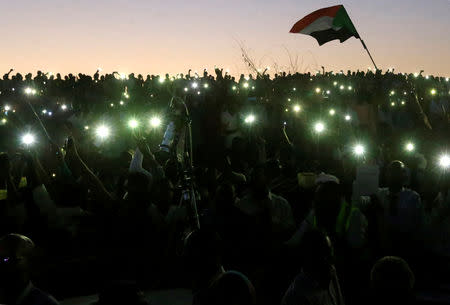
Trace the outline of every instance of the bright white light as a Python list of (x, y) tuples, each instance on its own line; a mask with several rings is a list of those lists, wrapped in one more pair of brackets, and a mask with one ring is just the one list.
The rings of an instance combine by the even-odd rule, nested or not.
[(298, 105), (294, 105), (293, 109), (296, 113), (297, 112), (301, 111), (301, 107)]
[(112, 103), (109, 105), (112, 107), (114, 107), (114, 104)]
[(132, 119), (128, 122), (128, 126), (133, 129), (137, 128), (139, 126), (139, 122), (135, 119)]
[(119, 102), (120, 105), (124, 105), (124, 102), (122, 101)]
[(67, 107), (64, 103), (61, 107), (62, 110), (66, 110), (67, 108)]
[(294, 86), (293, 91), (296, 91), (296, 88)]
[(208, 88), (209, 86), (206, 82), (204, 85), (204, 88)]
[(405, 101), (403, 101), (402, 100), (401, 105), (405, 105)]
[(337, 84), (339, 83), (335, 81), (333, 84), (335, 86), (339, 85)]
[(32, 94), (32, 90), (33, 91), (31, 88), (27, 87), (25, 90), (25, 92), (27, 95)]
[(48, 113), (49, 116), (52, 116), (52, 112), (50, 110)]
[(108, 138), (110, 134), (110, 130), (107, 126), (103, 125), (99, 125), (101, 126), (98, 126), (95, 132), (98, 137), (103, 140), (104, 139)]
[(352, 86), (348, 86), (348, 89), (349, 91), (353, 89)]
[(8, 105), (5, 105), (4, 108), (5, 111), (8, 111), (12, 108)]
[(450, 167), (450, 157), (446, 154), (442, 155), (439, 159), (439, 166), (445, 169), (448, 169), (446, 168)]
[(318, 133), (322, 133), (325, 129), (325, 125), (321, 122), (317, 122), (314, 126), (314, 130)]
[(185, 86), (184, 91), (187, 92), (188, 90), (187, 86), (186, 88)]
[(391, 102), (391, 106), (394, 107), (396, 105), (395, 102)]
[(428, 74), (425, 78), (428, 80), (429, 78)]
[(358, 144), (354, 146), (353, 151), (355, 155), (360, 156), (364, 154), (365, 150), (364, 146), (360, 144)]
[(318, 95), (321, 91), (321, 90), (319, 87), (315, 89), (315, 91)]
[(330, 90), (327, 90), (326, 93), (328, 95), (330, 95), (331, 91), (330, 93)]
[(234, 91), (238, 88), (235, 86), (233, 86), (232, 89)]
[(344, 84), (343, 86), (342, 84), (340, 87), (340, 90), (344, 90), (345, 88)]
[(346, 121), (350, 121), (351, 120), (351, 116), (349, 115), (345, 115), (345, 119)]
[(249, 86), (249, 85), (246, 81), (243, 85), (244, 88), (248, 88)]
[(89, 126), (85, 125), (87, 126), (84, 126), (85, 131), (86, 130), (89, 130)]
[(433, 89), (430, 91), (432, 95), (436, 95), (437, 92), (436, 89)]
[(165, 79), (164, 77), (160, 76), (159, 79), (159, 83), (164, 83)]
[(119, 75), (120, 79), (125, 80), (127, 77), (128, 76), (124, 73), (120, 73)]
[(43, 112), (41, 113), (46, 114), (47, 112), (47, 110), (45, 109), (41, 111)]
[(22, 143), (28, 146), (31, 145), (35, 142), (35, 138), (33, 134), (28, 133), (22, 136)]
[(155, 116), (150, 119), (150, 123), (151, 127), (154, 127), (155, 128), (160, 126), (161, 124), (161, 119), (159, 117)]
[(2, 124), (6, 124), (7, 122), (6, 118), (2, 118), (1, 122)]
[(420, 74), (416, 72), (415, 74), (414, 72), (414, 77), (416, 77), (416, 79), (419, 75)]
[(393, 89), (390, 93), (390, 95), (395, 95), (395, 91)]
[(249, 115), (245, 118), (245, 123), (250, 124), (254, 123), (256, 119), (254, 115), (251, 114)]
[(198, 83), (197, 82), (193, 82), (192, 84), (192, 88), (194, 88), (194, 89), (198, 87)]
[(414, 144), (410, 142), (406, 144), (405, 149), (410, 152), (414, 150), (415, 148)]
[(330, 109), (329, 114), (332, 116), (336, 115), (335, 114), (335, 110), (334, 109)]

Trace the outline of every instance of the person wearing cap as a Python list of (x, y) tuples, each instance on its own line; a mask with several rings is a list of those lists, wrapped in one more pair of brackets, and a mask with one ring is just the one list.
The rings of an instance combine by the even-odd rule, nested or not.
[(25, 236), (17, 234), (9, 234), (0, 238), (0, 304), (30, 305), (57, 305), (58, 303), (53, 297), (35, 287), (31, 281), (31, 260), (34, 252), (35, 246), (32, 240)]

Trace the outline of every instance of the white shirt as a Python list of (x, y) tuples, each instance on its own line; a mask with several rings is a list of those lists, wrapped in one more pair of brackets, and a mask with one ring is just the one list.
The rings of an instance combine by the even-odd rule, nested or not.
[[(268, 204), (270, 210), (271, 218), (272, 225), (275, 231), (283, 231), (293, 229), (295, 228), (295, 223), (291, 207), (287, 200), (282, 197), (269, 192), (268, 200), (267, 204)], [(264, 210), (264, 206), (256, 204), (255, 200), (251, 194), (246, 194), (240, 201), (236, 203), (236, 206), (243, 212), (248, 215), (255, 215)]]

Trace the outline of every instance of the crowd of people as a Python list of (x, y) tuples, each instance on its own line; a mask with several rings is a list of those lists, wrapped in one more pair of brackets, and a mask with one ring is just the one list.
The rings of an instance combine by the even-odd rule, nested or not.
[(0, 219), (0, 304), (55, 304), (67, 297), (99, 293), (98, 304), (148, 304), (142, 290), (182, 287), (192, 289), (193, 304), (284, 304), (427, 304), (422, 291), (445, 291), (450, 264), (450, 157), (446, 153), (449, 143), (450, 82), (448, 78), (380, 71), (302, 73), (255, 74), (236, 78), (217, 68), (213, 73), (146, 76), (120, 73), (64, 76), (38, 71), (36, 76), (7, 73), (0, 82)]

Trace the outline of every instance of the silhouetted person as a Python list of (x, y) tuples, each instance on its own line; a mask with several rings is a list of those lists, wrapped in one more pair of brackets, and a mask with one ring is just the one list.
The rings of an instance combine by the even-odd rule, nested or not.
[(255, 304), (256, 298), (254, 288), (250, 281), (242, 273), (235, 271), (225, 271), (222, 265), (221, 250), (220, 242), (217, 234), (200, 230), (196, 230), (189, 234), (185, 242), (185, 250), (184, 254), (185, 262), (188, 271), (188, 275), (192, 280), (192, 285), (194, 296), (193, 305), (250, 305)]
[(294, 280), (286, 292), (281, 305), (326, 305), (330, 304), (337, 305), (343, 305), (344, 301), (341, 292), (339, 281), (336, 274), (336, 270), (333, 263), (333, 250), (330, 239), (323, 233), (317, 230), (313, 230), (306, 233), (302, 241), (303, 267), (301, 272)]
[(414, 299), (413, 290), (415, 279), (414, 275), (406, 261), (398, 257), (389, 256), (381, 259), (375, 263), (371, 273), (371, 283), (373, 294), (372, 299), (374, 304), (394, 305), (395, 304), (409, 305), (415, 303)]
[(37, 288), (32, 284), (30, 276), (31, 262), (35, 246), (31, 239), (25, 236), (17, 234), (8, 234), (0, 239), (0, 295), (2, 304), (31, 305), (55, 305), (59, 303), (51, 296)]

